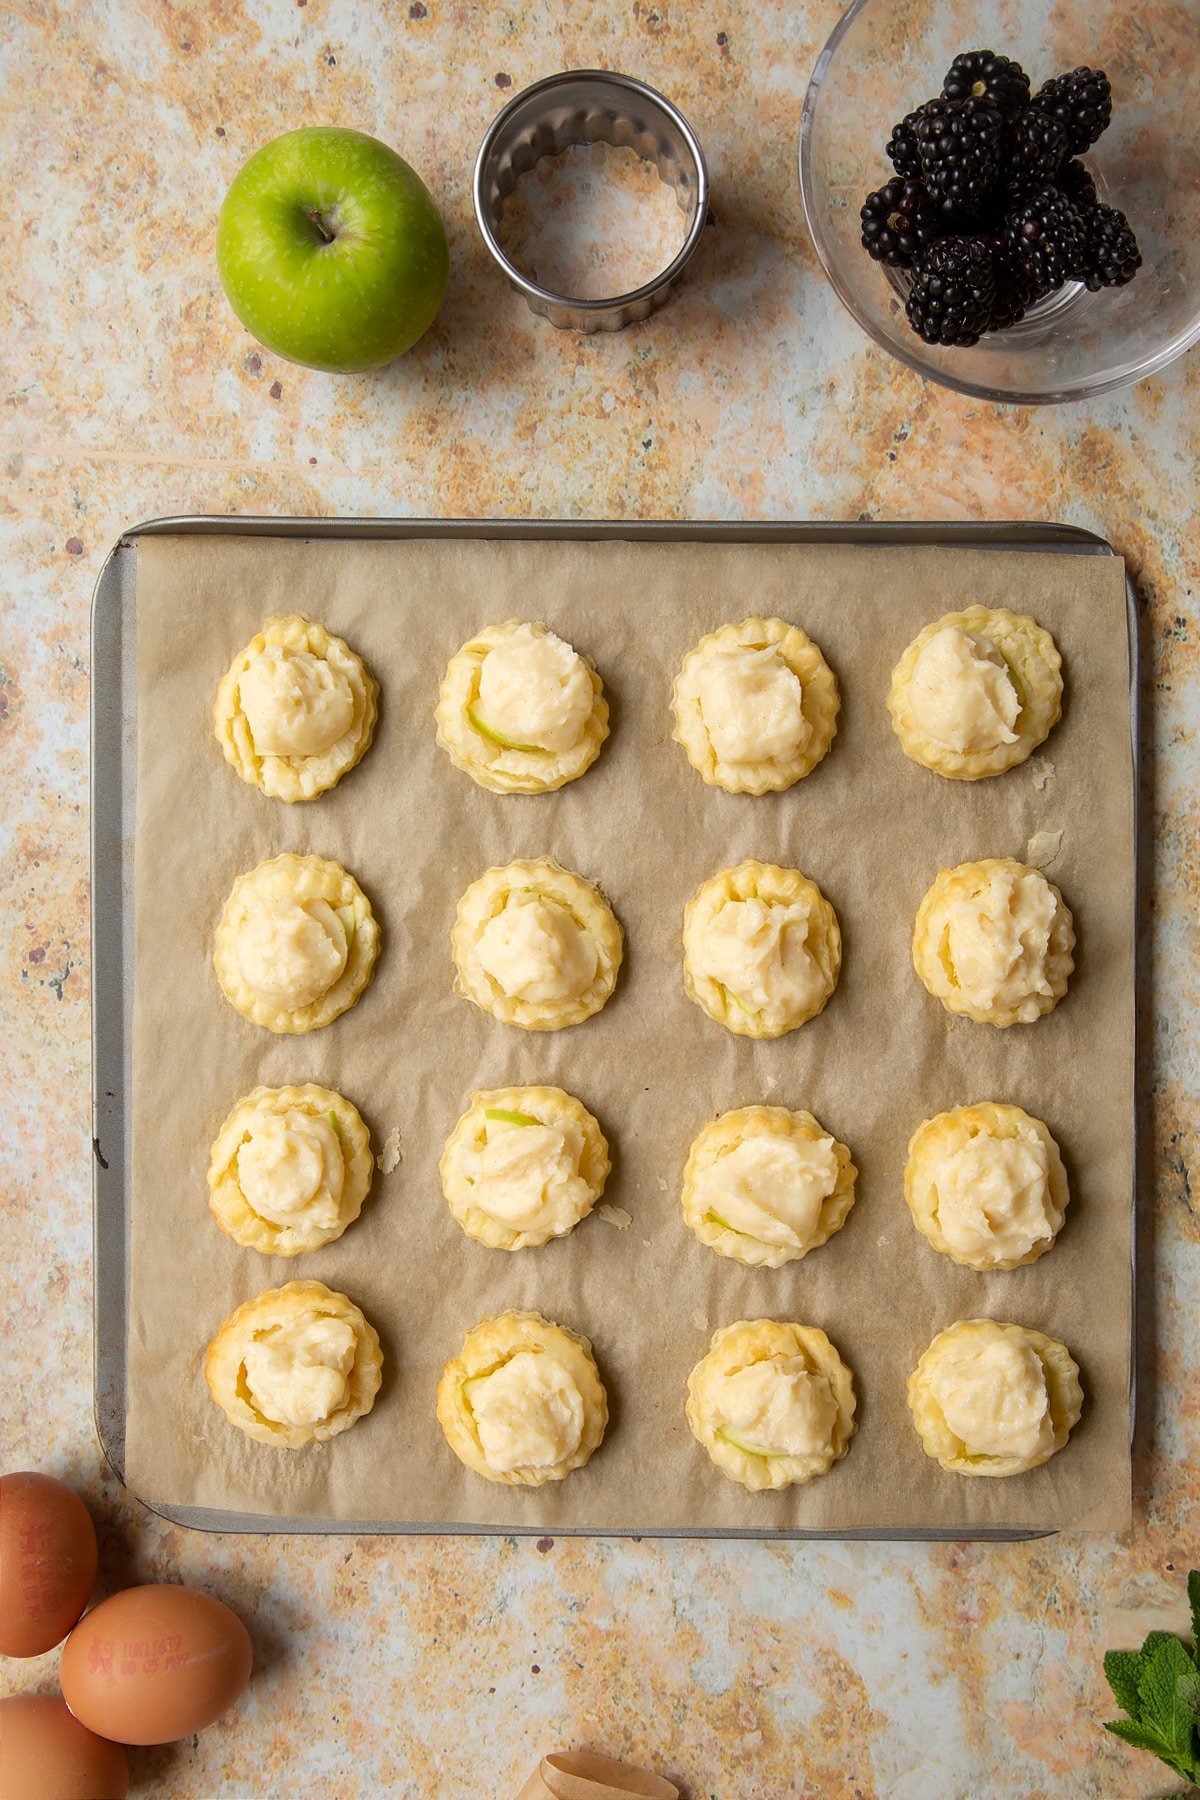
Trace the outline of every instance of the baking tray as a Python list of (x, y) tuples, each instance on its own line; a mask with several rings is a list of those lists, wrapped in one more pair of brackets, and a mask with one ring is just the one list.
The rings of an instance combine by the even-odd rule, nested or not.
[[(145, 521), (122, 534), (99, 572), (92, 600), (91, 760), (92, 1118), (94, 1298), (94, 1409), (100, 1445), (114, 1474), (124, 1483), (130, 1199), (134, 924), (133, 886), (137, 753), (136, 571), (138, 540), (152, 535), (255, 536), (308, 540), (410, 538), (849, 545), (874, 548), (932, 546), (1096, 556), (1117, 554), (1106, 540), (1081, 528), (1049, 523), (780, 523), (267, 518), (251, 516), (186, 515)], [(893, 1541), (1021, 1541), (1051, 1532), (990, 1526), (901, 1529), (796, 1530), (721, 1528), (606, 1531), (585, 1527), (556, 1527), (556, 1535)], [(320, 1534), (541, 1535), (541, 1527), (301, 1518), (287, 1521), (287, 1531)], [(262, 1515), (160, 1503), (151, 1509), (178, 1524), (202, 1530), (263, 1533), (281, 1530), (280, 1521)], [(1136, 855), (1141, 842), (1137, 810), (1140, 762), (1138, 642), (1135, 592), (1126, 578)], [(1131, 1435), (1137, 1418), (1137, 1222), (1140, 1158), (1136, 1103), (1133, 1110), (1134, 1178), (1130, 1272), (1132, 1294)]]

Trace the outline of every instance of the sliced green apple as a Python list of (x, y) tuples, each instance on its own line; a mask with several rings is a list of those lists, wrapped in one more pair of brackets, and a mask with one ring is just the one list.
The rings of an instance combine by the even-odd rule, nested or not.
[(471, 725), (483, 735), (503, 748), (536, 753), (540, 746), (519, 743), (506, 737), (486, 724), (472, 707), (467, 706), (466, 715)]
[(718, 1426), (715, 1434), (746, 1454), (769, 1459), (787, 1456), (788, 1452), (770, 1449), (753, 1443), (742, 1437), (728, 1426)]
[(724, 1229), (736, 1231), (738, 1229), (731, 1225), (728, 1221), (714, 1211), (710, 1210), (704, 1215), (706, 1220), (710, 1220), (717, 1224)]
[(1004, 657), (1005, 666), (1008, 677), (1018, 699), (1019, 705), (1023, 708), (1026, 703), (1026, 699), (1024, 687), (1019, 675), (1009, 659)]
[(748, 1017), (755, 1017), (755, 1011), (738, 997), (732, 990), (723, 984), (717, 983), (728, 1002), (730, 1002)]
[(520, 1127), (527, 1127), (539, 1125), (539, 1120), (525, 1113), (499, 1108), (487, 1108), (485, 1112), (485, 1119)]
[(342, 1130), (337, 1116), (335, 1112), (330, 1109), (328, 1116), (335, 1135), (340, 1143), (342, 1142)]
[(348, 954), (356, 935), (357, 925), (354, 908), (351, 904), (335, 908), (338, 917), (344, 928), (347, 952)]

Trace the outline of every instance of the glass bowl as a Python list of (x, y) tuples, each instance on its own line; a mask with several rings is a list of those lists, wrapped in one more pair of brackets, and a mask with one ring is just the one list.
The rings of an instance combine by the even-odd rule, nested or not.
[[(799, 164), (803, 208), (818, 255), (838, 296), (870, 338), (919, 374), (967, 394), (1001, 402), (1036, 404), (1077, 400), (1111, 391), (1162, 369), (1200, 339), (1200, 27), (1195, 0), (1025, 0), (964, 7), (955, 0), (853, 0), (821, 53), (808, 88), (801, 125)], [(867, 194), (894, 175), (884, 150), (893, 123), (936, 94), (955, 54), (987, 47), (1020, 61), (1036, 90), (1044, 80), (1084, 64), (1107, 71), (1114, 95), (1112, 124), (1084, 157), (1103, 201), (1125, 212), (1138, 238), (1144, 264), (1127, 287), (1090, 292), (1076, 282), (1041, 301), (1019, 324), (967, 348), (926, 345), (910, 328), (904, 310), (907, 275), (872, 261), (861, 246), (859, 209)]]

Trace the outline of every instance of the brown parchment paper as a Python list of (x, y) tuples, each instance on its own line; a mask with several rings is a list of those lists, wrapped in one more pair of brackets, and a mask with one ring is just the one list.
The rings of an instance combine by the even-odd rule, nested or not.
[[(1122, 1528), (1129, 1508), (1133, 869), (1129, 679), (1122, 564), (1115, 558), (953, 550), (714, 544), (288, 541), (186, 537), (142, 539), (137, 555), (138, 771), (128, 1481), (147, 1500), (297, 1517), (570, 1529), (824, 1529), (1004, 1526)], [(995, 780), (949, 783), (905, 759), (885, 709), (890, 668), (921, 625), (971, 600), (1031, 611), (1054, 633), (1065, 658), (1066, 714), (1034, 761)], [(298, 1259), (268, 1259), (232, 1244), (209, 1217), (204, 1180), (210, 1142), (230, 1106), (253, 1085), (313, 1080), (338, 1088), (362, 1108), (377, 1147), (398, 1127), (403, 1155), (341, 1241)], [(626, 930), (627, 956), (615, 996), (596, 1018), (558, 1034), (530, 1034), (502, 1025), (452, 994), (448, 933), (460, 891), (487, 866), (547, 852), (601, 884)], [(446, 661), (478, 626), (513, 616), (541, 618), (597, 661), (612, 705), (612, 737), (586, 777), (551, 796), (492, 796), (454, 769), (434, 741), (433, 704)], [(704, 632), (755, 611), (795, 619), (817, 639), (840, 680), (844, 710), (829, 758), (789, 793), (753, 799), (705, 788), (671, 737), (670, 683), (684, 651)], [(464, 1470), (444, 1443), (433, 1412), (437, 1375), (477, 1319), (508, 1307), (533, 1308), (591, 1336), (612, 1407), (607, 1439), (586, 1469), (534, 1492), (495, 1486)], [(335, 857), (359, 878), (381, 918), (384, 943), (374, 983), (349, 1014), (308, 1037), (277, 1038), (243, 1020), (221, 997), (210, 963), (213, 925), (236, 874), (286, 849)], [(288, 808), (237, 780), (212, 739), (210, 705), (219, 675), (268, 614), (296, 610), (316, 616), (365, 655), (382, 684), (380, 728), (365, 762), (321, 800)], [(1050, 872), (1075, 914), (1079, 962), (1066, 1000), (1038, 1024), (999, 1030), (949, 1016), (915, 978), (908, 948), (916, 905), (941, 864), (1024, 852), (1032, 833), (1063, 832)], [(750, 1494), (721, 1475), (692, 1438), (682, 1413), (686, 1376), (719, 1324), (759, 1315), (824, 1327), (855, 1372), (860, 1430), (830, 1475), (778, 1494)], [(247, 1440), (211, 1403), (201, 1373), (206, 1342), (232, 1308), (263, 1288), (309, 1276), (348, 1292), (380, 1330), (387, 1366), (373, 1414), (331, 1443), (291, 1454)], [(701, 879), (749, 855), (801, 868), (836, 906), (845, 940), (841, 986), (820, 1018), (769, 1044), (735, 1038), (683, 997), (680, 972), (680, 912)], [(597, 1113), (613, 1148), (607, 1202), (630, 1215), (626, 1229), (595, 1212), (566, 1239), (510, 1256), (469, 1241), (448, 1215), (435, 1169), (445, 1138), (476, 1086), (561, 1084)], [(1030, 1268), (981, 1276), (934, 1253), (912, 1226), (901, 1189), (906, 1143), (924, 1116), (981, 1098), (1016, 1102), (1047, 1121), (1064, 1150), (1073, 1197), (1058, 1245)], [(851, 1148), (860, 1172), (856, 1207), (830, 1244), (779, 1271), (745, 1269), (699, 1245), (679, 1216), (678, 1179), (691, 1138), (718, 1111), (758, 1101), (807, 1108)], [(1065, 1340), (1082, 1366), (1086, 1408), (1067, 1450), (1033, 1473), (1008, 1480), (961, 1479), (924, 1456), (905, 1405), (905, 1377), (936, 1331), (977, 1314), (1030, 1324)]]

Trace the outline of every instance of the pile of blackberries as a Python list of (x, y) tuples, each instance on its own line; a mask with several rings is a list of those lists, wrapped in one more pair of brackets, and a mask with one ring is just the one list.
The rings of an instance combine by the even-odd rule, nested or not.
[(1048, 81), (1034, 94), (1025, 70), (1008, 58), (983, 49), (958, 55), (947, 72), (940, 96), (919, 107), (894, 127), (886, 149), (896, 175), (868, 197), (861, 209), (862, 241), (871, 258), (912, 273), (905, 311), (914, 330), (928, 343), (966, 346), (1016, 323), (1037, 300), (1075, 280), (1093, 290), (1126, 285), (1142, 263), (1136, 239), (1123, 213), (1099, 203), (1091, 173), (1077, 158), (1094, 144), (1112, 120), (1112, 94), (1106, 74), (1083, 67)]

